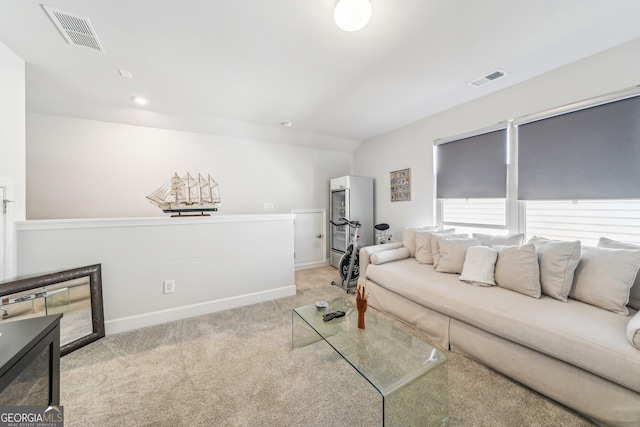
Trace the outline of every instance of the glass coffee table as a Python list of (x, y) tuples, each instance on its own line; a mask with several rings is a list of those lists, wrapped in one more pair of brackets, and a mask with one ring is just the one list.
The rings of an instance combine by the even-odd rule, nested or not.
[[(344, 298), (339, 298), (329, 301), (329, 309), (319, 310), (314, 304), (294, 309), (292, 313), (292, 348), (301, 347), (323, 339), (360, 373), (382, 396), (383, 426), (439, 426), (448, 424), (448, 376), (446, 356), (434, 347), (402, 330), (370, 308), (366, 313), (366, 329), (357, 329), (357, 311), (353, 302)], [(344, 311), (346, 316), (323, 322), (323, 315), (335, 311)]]

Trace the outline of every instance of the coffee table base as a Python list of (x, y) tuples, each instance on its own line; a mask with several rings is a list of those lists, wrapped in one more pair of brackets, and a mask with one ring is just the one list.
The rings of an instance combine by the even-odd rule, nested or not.
[[(433, 349), (431, 357), (437, 361), (434, 368), (414, 377), (399, 378), (396, 383), (386, 387), (383, 393), (364, 373), (345, 357), (339, 349), (340, 341), (339, 333), (344, 332), (340, 322), (322, 324), (322, 335), (307, 322), (297, 310), (292, 311), (292, 348), (302, 347), (324, 339), (330, 345), (366, 379), (382, 395), (383, 426), (394, 427), (423, 426), (444, 426), (448, 424), (448, 368), (446, 358), (437, 349)], [(390, 365), (395, 362), (389, 360)]]

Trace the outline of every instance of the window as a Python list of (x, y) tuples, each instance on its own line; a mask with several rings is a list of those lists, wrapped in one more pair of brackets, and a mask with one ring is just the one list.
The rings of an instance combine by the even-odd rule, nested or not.
[[(464, 163), (459, 162), (460, 157), (473, 164), (475, 171), (492, 166), (494, 173), (497, 167), (476, 151), (483, 147), (483, 140), (473, 140), (473, 146), (461, 144), (441, 156), (436, 147), (436, 214), (439, 226), (454, 227), (462, 233), (482, 232), (496, 234), (526, 233), (527, 240), (535, 235), (557, 240), (580, 240), (584, 245), (595, 246), (601, 237), (640, 244), (640, 130), (640, 89), (633, 88), (628, 90), (514, 120), (506, 130), (508, 149), (506, 154), (493, 154), (509, 160), (506, 165), (507, 183), (506, 196), (479, 194), (477, 187), (486, 185), (477, 174), (469, 178)], [(459, 142), (470, 142), (472, 138), (462, 136), (435, 143), (454, 146)], [(490, 134), (487, 130), (469, 134), (483, 136), (486, 140)], [(459, 172), (467, 181), (462, 181), (448, 176)], [(440, 178), (443, 174), (446, 178), (444, 190), (440, 189)], [(477, 194), (463, 195), (466, 187)], [(499, 175), (505, 173), (501, 162)], [(457, 191), (451, 196), (451, 188)]]
[(442, 218), (441, 225), (445, 228), (453, 227), (461, 233), (508, 234), (506, 215), (506, 199), (502, 198), (495, 199), (445, 199), (440, 201), (441, 205)]
[(527, 240), (535, 235), (552, 239), (563, 240), (580, 240), (583, 245), (596, 246), (599, 238), (604, 237), (625, 242), (640, 243), (640, 200), (627, 200), (541, 201), (526, 201), (526, 234)]
[(454, 227), (461, 233), (507, 234), (507, 207), (508, 135), (506, 123), (501, 123), (493, 127), (448, 139), (436, 141), (436, 185), (438, 225), (442, 227)]

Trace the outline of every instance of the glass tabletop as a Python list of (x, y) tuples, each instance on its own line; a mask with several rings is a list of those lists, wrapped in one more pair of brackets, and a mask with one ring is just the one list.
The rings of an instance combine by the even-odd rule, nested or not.
[[(294, 309), (293, 314), (293, 347), (300, 347), (321, 339), (327, 342), (385, 397), (417, 378), (447, 363), (445, 355), (434, 347), (396, 326), (370, 308), (365, 313), (366, 329), (358, 329), (357, 324), (358, 313), (353, 302), (342, 297), (329, 301), (329, 309), (318, 310), (314, 304)], [(335, 311), (345, 311), (346, 316), (323, 322), (323, 315)], [(300, 321), (311, 327), (314, 333), (305, 332), (295, 324)]]

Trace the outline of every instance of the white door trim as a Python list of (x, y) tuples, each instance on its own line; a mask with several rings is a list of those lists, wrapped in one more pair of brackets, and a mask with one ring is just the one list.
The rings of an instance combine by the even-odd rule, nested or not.
[[(4, 242), (2, 263), (3, 261), (3, 268), (2, 270), (4, 277), (0, 277), (0, 280), (11, 280), (15, 278), (17, 269), (15, 251), (16, 247), (15, 238), (14, 213), (14, 205), (13, 200), (14, 196), (13, 185), (13, 180), (6, 178), (0, 178), (0, 187), (3, 187), (6, 200), (11, 202), (6, 203), (0, 200), (0, 226), (3, 227), (3, 242)], [(6, 205), (6, 213), (3, 212)]]
[(327, 264), (327, 248), (326, 244), (327, 240), (327, 220), (326, 209), (318, 208), (311, 209), (292, 209), (291, 212), (292, 214), (305, 213), (322, 213), (323, 222), (322, 227), (323, 231), (321, 240), (323, 240), (321, 244), (324, 249), (323, 253), (322, 260), (318, 261), (296, 263), (295, 268), (296, 270), (315, 267)]

